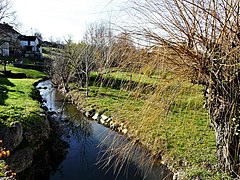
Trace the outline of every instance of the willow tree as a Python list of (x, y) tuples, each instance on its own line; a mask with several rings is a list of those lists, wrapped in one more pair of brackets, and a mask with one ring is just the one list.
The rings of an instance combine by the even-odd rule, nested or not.
[(194, 83), (202, 84), (206, 87), (205, 98), (211, 121), (215, 130), (217, 151), (217, 155), (225, 172), (239, 174), (239, 140), (240, 122), (239, 109), (240, 101), (239, 97), (240, 85), (239, 79), (240, 67), (240, 43), (240, 4), (239, 0), (145, 0), (131, 0), (133, 9), (130, 13), (134, 15), (134, 22), (137, 22), (136, 28), (131, 24), (132, 33), (144, 39), (148, 39), (151, 45), (157, 46), (161, 45), (169, 49), (169, 51), (174, 51), (174, 55), (166, 57), (169, 63), (171, 63), (181, 71), (178, 72), (184, 72)]

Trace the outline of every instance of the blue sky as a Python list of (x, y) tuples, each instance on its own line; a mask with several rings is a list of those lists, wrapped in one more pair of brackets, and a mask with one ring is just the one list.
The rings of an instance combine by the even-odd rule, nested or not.
[[(44, 40), (48, 40), (51, 36), (55, 39), (59, 38), (63, 40), (68, 38), (68, 35), (71, 35), (75, 41), (80, 41), (82, 37), (87, 25), (94, 22), (99, 22), (103, 20), (109, 20), (113, 21), (117, 18), (118, 14), (118, 5), (110, 0), (40, 0), (12, 0), (14, 9), (17, 11), (18, 21), (23, 24), (20, 28), (20, 31), (25, 34), (31, 35), (32, 32), (39, 31), (43, 35)], [(123, 0), (118, 0), (118, 4)]]

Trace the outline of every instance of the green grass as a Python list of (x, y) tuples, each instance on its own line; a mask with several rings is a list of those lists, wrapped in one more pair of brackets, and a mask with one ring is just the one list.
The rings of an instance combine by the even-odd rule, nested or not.
[[(93, 107), (107, 115), (110, 115), (116, 121), (125, 123), (129, 129), (128, 136), (138, 140), (155, 154), (159, 154), (171, 165), (173, 170), (184, 170), (187, 179), (200, 175), (203, 179), (220, 179), (224, 176), (217, 172), (216, 165), (218, 163), (216, 157), (215, 134), (210, 124), (208, 113), (203, 107), (204, 103), (203, 91), (203, 87), (192, 84), (186, 81), (182, 83), (182, 80), (166, 77), (167, 81), (156, 82), (156, 79), (147, 77), (143, 75), (135, 75), (131, 77), (136, 81), (142, 83), (153, 83), (160, 84), (156, 90), (147, 94), (138, 93), (138, 91), (127, 91), (123, 89), (119, 90), (108, 87), (102, 87), (90, 86), (90, 97), (84, 98), (85, 88), (77, 88), (72, 92), (76, 97), (81, 95), (81, 106), (90, 109)], [(115, 72), (110, 75), (115, 78), (126, 79), (128, 78), (129, 73)]]
[(46, 58), (51, 59), (55, 59), (63, 53), (63, 50), (58, 48), (50, 47), (43, 47), (43, 57)]
[[(45, 77), (46, 75), (40, 72), (34, 70), (30, 70), (12, 67), (8, 65), (7, 69), (12, 71), (14, 73), (24, 73), (30, 78), (24, 79), (15, 79), (0, 77), (0, 131), (4, 127), (9, 126), (13, 122), (20, 122), (24, 128), (29, 127), (30, 125), (42, 120), (43, 117), (39, 114), (43, 113), (43, 111), (40, 107), (40, 103), (32, 99), (34, 88), (33, 84), (38, 81), (39, 81), (41, 77)], [(5, 162), (0, 160), (0, 177), (4, 176), (5, 166)]]
[(41, 79), (41, 78), (46, 77), (46, 74), (35, 70), (18, 68), (10, 66), (7, 66), (7, 69), (12, 71), (12, 73), (23, 73), (27, 75), (28, 79), (19, 79), (13, 78), (15, 79), (0, 77), (0, 124), (3, 126), (8, 126), (12, 122), (17, 121), (21, 122), (25, 126), (27, 126), (29, 122), (39, 119), (37, 115), (35, 115), (42, 111), (39, 102), (32, 99), (34, 88), (33, 84)]
[(43, 57), (47, 59), (51, 59), (52, 57), (52, 56), (46, 53), (42, 53)]
[(129, 93), (123, 90), (118, 90), (110, 88), (103, 87), (99, 87), (91, 86), (90, 89), (90, 96), (86, 99), (85, 103), (86, 103), (84, 107), (89, 107), (89, 106), (94, 104), (96, 109), (102, 109), (100, 110), (107, 112), (104, 114), (110, 115), (113, 117), (117, 117), (119, 121), (120, 120), (124, 120), (125, 118), (125, 113), (138, 111), (143, 105), (143, 101), (135, 99), (133, 99), (129, 97)]
[(44, 50), (48, 52), (52, 52), (61, 53), (64, 51), (62, 49), (51, 47), (43, 47), (43, 51)]
[(36, 101), (31, 98), (31, 94), (33, 90), (33, 83), (37, 82), (40, 79), (8, 79), (1, 77), (0, 78), (0, 92), (1, 96), (0, 107), (0, 122), (3, 126), (7, 126), (12, 122), (16, 121), (20, 122), (24, 125), (26, 125), (32, 120), (31, 117), (35, 114), (43, 112), (40, 108), (40, 104)]
[(46, 77), (46, 74), (42, 72), (35, 70), (30, 69), (26, 69), (14, 67), (9, 65), (8, 67), (7, 65), (7, 70), (11, 70), (12, 73), (22, 73), (26, 74), (27, 77), (32, 78), (42, 78)]
[(129, 72), (114, 71), (114, 72), (107, 73), (102, 76), (105, 77), (111, 77), (117, 80), (123, 80), (132, 81), (134, 82), (146, 84), (159, 85), (166, 82), (167, 81), (172, 78), (170, 75), (166, 76), (158, 76), (154, 75), (150, 76), (144, 74), (140, 74)]

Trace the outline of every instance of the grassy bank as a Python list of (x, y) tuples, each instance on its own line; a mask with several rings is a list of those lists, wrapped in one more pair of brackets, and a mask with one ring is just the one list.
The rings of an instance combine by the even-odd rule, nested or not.
[[(79, 88), (74, 84), (71, 85), (73, 96), (81, 102), (81, 106), (89, 110), (93, 108), (111, 117), (118, 122), (122, 122), (127, 126), (128, 130), (127, 135), (135, 141), (139, 141), (153, 153), (162, 157), (162, 162), (169, 164), (174, 172), (179, 171), (183, 174), (184, 178), (189, 179), (199, 177), (206, 179), (218, 179), (225, 178), (225, 175), (218, 172), (216, 155), (215, 138), (214, 131), (211, 127), (207, 111), (204, 109), (203, 86), (194, 85), (187, 81), (182, 82), (182, 79), (167, 77), (144, 77), (144, 75), (139, 75), (134, 74), (131, 80), (146, 83), (153, 84), (157, 87), (153, 92), (143, 93), (137, 87), (131, 91), (124, 89), (116, 89), (104, 86), (90, 86), (90, 96), (85, 98), (85, 88)], [(128, 73), (115, 72), (106, 76), (124, 80), (130, 78)]]
[(39, 102), (33, 99), (34, 93), (34, 89), (33, 84), (38, 81), (46, 75), (41, 72), (33, 70), (29, 70), (8, 66), (7, 69), (14, 73), (25, 73), (28, 78), (23, 79), (13, 78), (7, 78), (3, 76), (0, 77), (0, 122), (2, 126), (8, 126), (12, 122), (19, 121), (24, 125), (28, 123), (29, 121), (33, 121), (37, 119), (37, 114), (42, 111)]
[[(43, 118), (40, 114), (44, 111), (40, 108), (40, 103), (34, 99), (35, 95), (35, 90), (33, 84), (40, 80), (42, 78), (47, 76), (43, 73), (38, 71), (33, 70), (29, 70), (8, 66), (6, 70), (11, 70), (11, 72), (15, 74), (16, 77), (18, 73), (24, 73), (27, 78), (23, 79), (18, 78), (7, 78), (2, 74), (0, 72), (0, 130), (5, 127), (10, 125), (13, 122), (20, 122), (24, 128), (25, 128), (37, 122)], [(6, 166), (5, 161), (0, 161), (0, 177), (5, 176), (4, 171), (5, 173)]]

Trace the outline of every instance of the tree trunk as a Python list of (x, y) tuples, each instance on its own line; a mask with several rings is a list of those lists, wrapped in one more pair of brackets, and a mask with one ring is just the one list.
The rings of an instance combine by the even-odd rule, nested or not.
[(6, 60), (4, 60), (4, 71), (6, 71), (6, 64), (7, 64)]
[(88, 83), (89, 79), (88, 81), (88, 75), (86, 75), (86, 85), (85, 83), (86, 91), (86, 96), (87, 98), (89, 94), (89, 90), (88, 86), (89, 82)]
[(209, 90), (209, 94), (207, 96), (207, 102), (211, 121), (214, 127), (216, 139), (217, 152), (217, 156), (220, 162), (221, 169), (226, 172), (230, 174), (237, 175), (239, 171), (239, 134), (238, 136), (239, 128), (239, 120), (240, 122), (238, 108), (239, 107), (238, 98), (233, 98), (233, 94), (236, 95), (235, 92), (231, 95), (231, 92), (226, 93), (218, 92), (224, 90), (218, 86), (211, 86), (216, 88), (213, 90)]
[(88, 97), (89, 93), (88, 84), (89, 86), (89, 57), (86, 57), (85, 60), (85, 73), (86, 77), (85, 81), (86, 85), (85, 83), (86, 91), (86, 97)]

